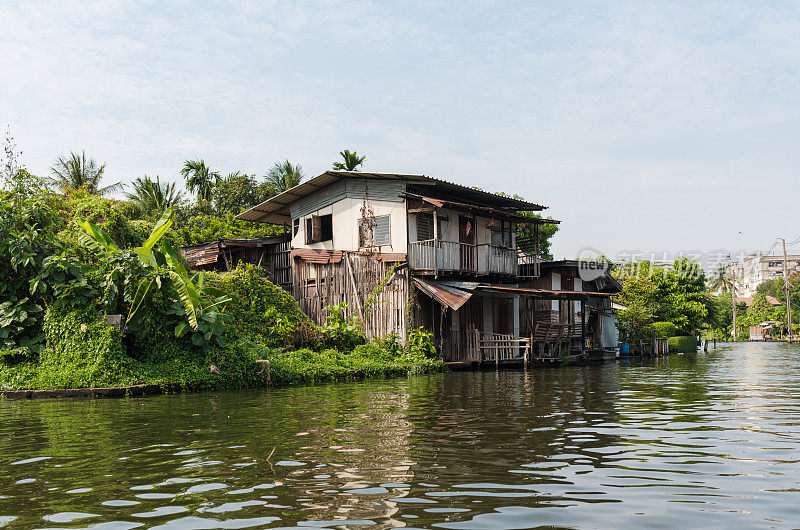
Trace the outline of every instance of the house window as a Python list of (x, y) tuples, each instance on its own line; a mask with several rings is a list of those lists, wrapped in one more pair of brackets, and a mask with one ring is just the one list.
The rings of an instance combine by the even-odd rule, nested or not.
[(491, 243), (493, 246), (510, 248), (512, 247), (512, 223), (502, 220), (500, 222), (490, 227), (491, 233)]
[(293, 237), (297, 236), (300, 226), (300, 220), (299, 218), (295, 218), (294, 220), (293, 218), (292, 237)]
[(390, 224), (390, 215), (385, 215), (359, 220), (359, 247), (369, 247), (386, 245), (390, 245), (391, 241)]
[[(433, 213), (416, 213), (417, 233), (417, 241), (425, 241), (434, 239), (433, 220)], [(446, 218), (437, 215), (438, 233), (439, 240), (441, 240), (443, 235), (443, 222)]]
[(332, 240), (333, 235), (332, 230), (332, 214), (326, 215), (313, 215), (306, 219), (306, 243), (308, 244)]
[(429, 213), (419, 213), (416, 215), (417, 233), (417, 241), (424, 241), (433, 239), (433, 215)]

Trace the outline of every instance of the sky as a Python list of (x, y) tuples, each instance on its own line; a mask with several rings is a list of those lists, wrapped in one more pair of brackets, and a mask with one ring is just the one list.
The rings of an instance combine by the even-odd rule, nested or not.
[(800, 237), (797, 201), (800, 178), (800, 2), (543, 2), (283, 2), (29, 1), (0, 1), (0, 126), (10, 128), (29, 172), (45, 176), (57, 156), (78, 150), (107, 163), (106, 184), (146, 175), (177, 182), (183, 161), (199, 157), (219, 172), (241, 171), (262, 176), (274, 162), (285, 159), (302, 164), (307, 177), (322, 173), (346, 147), (366, 156), (365, 171), (425, 174), (483, 189), (517, 194), (550, 208), (546, 213), (563, 222), (552, 244), (555, 258), (573, 258), (591, 248), (613, 257), (627, 254), (767, 250), (779, 235), (791, 241)]

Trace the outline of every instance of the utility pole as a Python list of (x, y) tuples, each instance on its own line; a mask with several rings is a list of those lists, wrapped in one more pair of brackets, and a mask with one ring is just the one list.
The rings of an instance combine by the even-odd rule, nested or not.
[(778, 238), (782, 241), (783, 249), (783, 271), (785, 286), (785, 291), (787, 315), (787, 323), (788, 327), (787, 340), (789, 343), (793, 342), (792, 322), (790, 298), (790, 290), (788, 276), (788, 268), (786, 247), (785, 238)]
[(737, 279), (735, 273), (731, 283), (732, 308), (733, 328), (734, 342), (738, 342), (737, 319), (737, 312), (736, 291)]

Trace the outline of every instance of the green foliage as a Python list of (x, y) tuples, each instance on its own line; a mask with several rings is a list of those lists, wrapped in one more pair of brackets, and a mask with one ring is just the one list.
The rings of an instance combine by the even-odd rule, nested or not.
[(410, 355), (433, 359), (437, 357), (437, 353), (433, 341), (433, 334), (420, 327), (410, 329), (408, 333), (408, 338), (405, 347), (405, 351)]
[(626, 308), (617, 312), (618, 324), (621, 342), (625, 343), (652, 338), (652, 331), (651, 326), (654, 321), (657, 309), (657, 286), (651, 277), (646, 274), (622, 274), (622, 291), (617, 297), (617, 301)]
[(239, 337), (251, 337), (273, 346), (309, 345), (309, 342), (318, 344), (321, 339), (317, 333), (316, 340), (302, 340), (303, 331), (313, 330), (314, 326), (298, 305), (295, 299), (286, 291), (267, 280), (267, 272), (262, 268), (241, 261), (234, 270), (222, 276), (210, 278), (210, 283), (215, 284), (230, 297), (225, 312), (233, 317), (230, 325), (232, 334)]
[(437, 371), (441, 369), (441, 361), (417, 357), (404, 353), (397, 356), (383, 350), (374, 344), (360, 345), (351, 353), (347, 354), (333, 349), (326, 349), (319, 352), (309, 349), (302, 349), (277, 354), (270, 357), (273, 382), (280, 384), (318, 383), (327, 381), (361, 379), (368, 377), (385, 377)]
[(49, 192), (38, 196), (28, 196), (3, 192), (0, 196), (0, 233), (4, 234), (0, 239), (0, 270), (4, 271), (0, 285), (0, 348), (11, 349), (21, 347), (28, 348), (36, 354), (43, 350), (44, 336), (42, 329), (42, 319), (45, 302), (44, 297), (49, 285), (57, 278), (50, 278), (45, 281), (38, 278), (47, 257), (61, 250), (55, 234), (62, 222), (51, 206), (55, 199)]
[(697, 338), (694, 336), (674, 336), (668, 338), (668, 344), (670, 353), (693, 353), (697, 351)]
[(355, 151), (351, 152), (346, 149), (339, 153), (343, 160), (342, 162), (337, 161), (333, 163), (333, 170), (358, 171), (359, 166), (362, 166), (365, 160), (366, 156), (359, 156)]
[(342, 303), (336, 306), (332, 306), (325, 308), (328, 313), (326, 325), (322, 327), (321, 332), (324, 341), (327, 346), (341, 351), (348, 351), (354, 349), (356, 346), (366, 344), (366, 339), (360, 325), (353, 317), (347, 317), (345, 313), (348, 304)]
[[(520, 223), (517, 227), (517, 239), (518, 247), (523, 251), (535, 254), (538, 251), (543, 260), (554, 260), (551, 250), (552, 239), (559, 230), (558, 224), (552, 223), (541, 224), (537, 225), (533, 223)], [(537, 213), (529, 211), (518, 211), (517, 214), (527, 217), (538, 219), (544, 219), (541, 215)], [(503, 192), (499, 192), (497, 194), (503, 196), (523, 201), (526, 199), (518, 194), (509, 195)], [(552, 219), (552, 217), (547, 217), (547, 219)]]
[(198, 202), (203, 201), (209, 202), (212, 198), (213, 190), (219, 178), (219, 173), (215, 171), (211, 171), (202, 159), (185, 161), (181, 174), (186, 181), (186, 188), (191, 192), (197, 194)]
[(226, 238), (259, 238), (277, 235), (284, 232), (283, 227), (262, 223), (256, 224), (244, 221), (235, 220), (232, 213), (227, 213), (223, 216), (216, 216), (209, 213), (201, 213), (199, 209), (195, 208), (182, 212), (176, 221), (175, 230), (170, 240), (176, 247), (195, 245)]
[(165, 211), (178, 205), (182, 199), (183, 193), (175, 189), (175, 183), (161, 183), (158, 175), (154, 181), (146, 175), (143, 177), (137, 177), (132, 184), (132, 192), (126, 193), (126, 197), (134, 203), (146, 216), (161, 216)]
[[(194, 211), (215, 223), (215, 236), (239, 237), (257, 234), (239, 232), (229, 213), (225, 218), (215, 217), (208, 202), (180, 209), (173, 221), (168, 212), (155, 222), (133, 202), (106, 199), (79, 188), (62, 197), (46, 190), (33, 175), (15, 169), (12, 192), (0, 192), (0, 229), (10, 237), (0, 238), (0, 388), (51, 388), (130, 385), (138, 383), (175, 384), (194, 389), (258, 387), (269, 384), (266, 374), (258, 374), (255, 359), (270, 359), (275, 385), (406, 374), (441, 369), (428, 334), (414, 334), (404, 347), (394, 335), (367, 345), (358, 323), (345, 317), (343, 308), (333, 308), (327, 326), (318, 327), (301, 311), (292, 296), (268, 281), (264, 270), (245, 263), (227, 275), (190, 274), (170, 243), (180, 239), (173, 226), (187, 225), (186, 211)], [(103, 323), (107, 314), (125, 314), (126, 333), (122, 341), (118, 329)], [(256, 235), (275, 232), (273, 227)], [(208, 369), (213, 363), (220, 373)]]
[(277, 195), (287, 190), (300, 184), (304, 177), (301, 164), (293, 164), (287, 160), (283, 162), (276, 162), (270, 169), (265, 177), (267, 185), (270, 191), (270, 196)]
[(652, 325), (653, 330), (656, 338), (668, 338), (677, 335), (677, 327), (674, 323), (670, 322), (654, 322)]
[(51, 168), (53, 176), (52, 183), (63, 191), (68, 192), (72, 190), (81, 190), (94, 195), (101, 195), (121, 189), (123, 185), (119, 183), (103, 187), (99, 186), (106, 167), (105, 163), (99, 164), (92, 158), (87, 159), (84, 151), (80, 154), (73, 152), (68, 156), (60, 156)]
[(79, 232), (77, 222), (78, 218), (92, 223), (102, 229), (119, 248), (128, 248), (140, 245), (152, 227), (152, 223), (146, 222), (136, 223), (130, 220), (135, 214), (139, 213), (134, 205), (128, 201), (120, 201), (87, 194), (82, 191), (76, 191), (63, 198), (59, 208), (66, 222), (65, 230), (59, 237), (66, 240), (70, 240)]
[(37, 373), (36, 386), (54, 388), (74, 388), (107, 386), (123, 384), (124, 352), (117, 329), (100, 321), (101, 314), (91, 311), (66, 311), (50, 309), (47, 313), (45, 328), (48, 346), (42, 354)]
[(709, 294), (704, 273), (697, 263), (684, 257), (678, 257), (670, 268), (652, 266), (648, 261), (631, 264), (614, 272), (622, 282), (623, 290), (616, 298), (619, 303), (627, 308), (618, 312), (619, 326), (622, 341), (645, 340), (653, 337), (653, 322), (668, 322), (673, 324), (677, 330), (674, 334), (689, 334), (713, 325), (716, 320), (717, 307), (714, 298)]
[(253, 176), (238, 172), (234, 172), (218, 182), (213, 195), (213, 211), (216, 216), (223, 218), (229, 214), (238, 214), (268, 199), (271, 193), (270, 186), (264, 182), (260, 182)]

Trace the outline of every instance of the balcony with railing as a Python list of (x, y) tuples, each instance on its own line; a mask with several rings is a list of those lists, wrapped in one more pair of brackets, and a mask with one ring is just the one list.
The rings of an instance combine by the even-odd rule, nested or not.
[(490, 244), (476, 244), (431, 239), (409, 243), (408, 259), (411, 269), (425, 273), (459, 273), (478, 276), (496, 275), (517, 276), (518, 272), (519, 257), (517, 249), (503, 247)]

